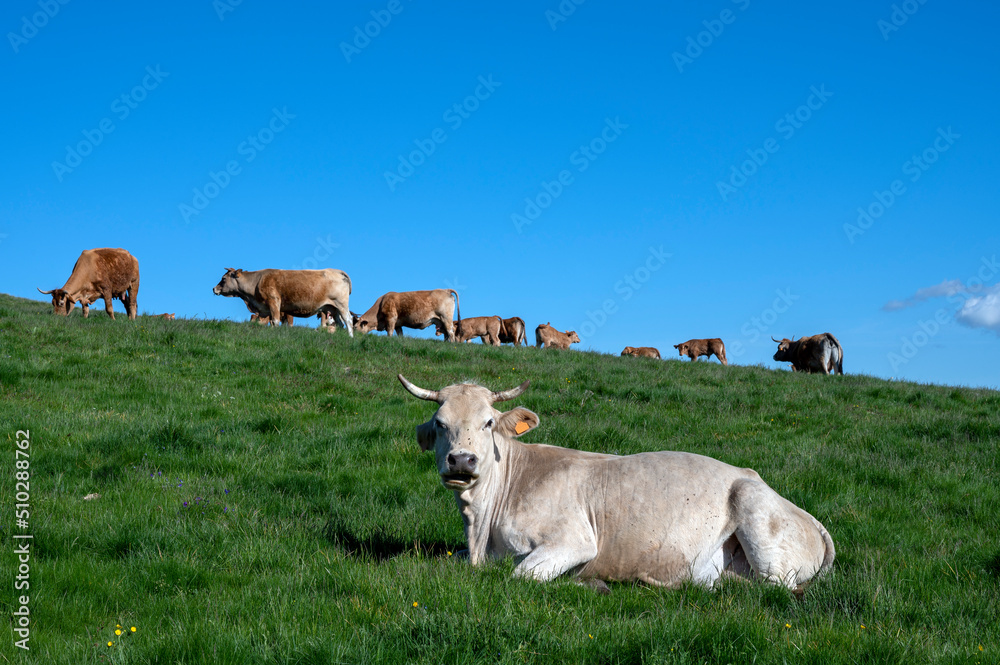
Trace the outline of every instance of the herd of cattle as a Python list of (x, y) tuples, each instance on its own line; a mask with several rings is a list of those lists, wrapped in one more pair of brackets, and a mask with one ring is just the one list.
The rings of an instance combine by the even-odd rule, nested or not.
[[(338, 326), (346, 329), (348, 334), (384, 331), (390, 336), (403, 334), (403, 328), (424, 329), (432, 326), (448, 341), (467, 342), (478, 337), (485, 344), (496, 346), (506, 343), (527, 345), (525, 321), (519, 317), (503, 318), (496, 316), (461, 318), (458, 293), (451, 289), (385, 293), (363, 314), (357, 315), (348, 308), (352, 285), (349, 275), (338, 269), (304, 270), (269, 269), (254, 271), (228, 268), (213, 290), (214, 294), (242, 299), (251, 314), (251, 320), (267, 325), (292, 324), (294, 317), (320, 317), (320, 328), (331, 332)], [(138, 260), (127, 251), (118, 247), (83, 250), (63, 288), (39, 292), (52, 296), (53, 313), (69, 316), (77, 302), (81, 304), (84, 318), (89, 315), (89, 306), (98, 299), (104, 299), (106, 312), (114, 320), (112, 301), (115, 297), (124, 303), (130, 320), (136, 317), (139, 280)], [(773, 357), (775, 361), (791, 363), (793, 371), (843, 375), (843, 350), (838, 340), (829, 332), (796, 340), (771, 338), (780, 345)], [(723, 365), (728, 365), (723, 341), (718, 338), (688, 340), (674, 346), (680, 356), (688, 356), (693, 361), (702, 356), (716, 356)], [(581, 340), (575, 331), (560, 331), (546, 323), (535, 328), (536, 347), (543, 348), (568, 349)], [(662, 357), (656, 348), (627, 346), (620, 355), (655, 358)], [(161, 314), (162, 318), (173, 319), (174, 314)]]
[[(521, 395), (529, 383), (499, 393), (468, 382), (430, 391), (399, 378), (411, 395), (439, 404), (431, 420), (415, 428), (421, 450), (433, 450), (442, 485), (453, 491), (463, 519), (471, 564), (478, 564), (488, 557), (515, 556), (517, 575), (546, 581), (566, 572), (605, 591), (604, 580), (635, 580), (674, 588), (688, 580), (710, 586), (727, 577), (759, 578), (797, 591), (830, 568), (835, 556), (834, 541), (819, 520), (774, 492), (756, 472), (692, 453), (665, 451), (619, 456), (516, 441), (539, 424), (539, 415), (520, 406), (503, 413), (492, 405)], [(457, 292), (445, 289), (384, 294), (360, 317), (349, 310), (351, 279), (341, 270), (241, 270), (229, 268), (213, 290), (216, 295), (240, 298), (259, 323), (291, 324), (293, 317), (320, 316), (322, 327), (332, 331), (335, 323), (348, 331), (401, 333), (404, 327), (422, 329), (434, 325), (447, 341), (467, 341), (479, 336), (485, 344), (527, 344), (523, 319), (488, 317), (461, 318)], [(130, 320), (136, 316), (139, 275), (137, 259), (121, 248), (83, 251), (64, 287), (50, 290), (54, 313), (67, 316), (79, 301), (86, 318), (91, 303), (103, 297), (108, 314), (113, 319), (112, 298), (124, 301)], [(775, 360), (791, 362), (797, 371), (842, 373), (842, 351), (836, 339), (828, 333), (795, 341), (781, 340)], [(681, 356), (714, 356), (727, 365), (722, 339), (693, 339), (675, 346)], [(547, 323), (535, 328), (538, 347), (567, 349), (580, 340), (574, 331), (560, 332)], [(621, 355), (660, 358), (659, 350), (651, 347), (626, 347)]]

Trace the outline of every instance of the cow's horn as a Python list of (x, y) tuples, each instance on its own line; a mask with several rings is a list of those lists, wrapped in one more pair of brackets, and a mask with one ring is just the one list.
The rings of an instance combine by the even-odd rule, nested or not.
[(42, 294), (48, 295), (52, 293), (55, 290), (44, 291), (37, 287), (35, 288)]
[(424, 400), (433, 401), (440, 403), (438, 391), (434, 391), (422, 388), (415, 385), (408, 381), (402, 374), (398, 374), (397, 377), (402, 384), (410, 393), (416, 397)]
[(493, 402), (500, 402), (514, 399), (526, 391), (531, 381), (529, 380), (514, 388), (504, 391), (493, 392), (491, 397)]
[(780, 343), (780, 341), (775, 339), (775, 337), (774, 339), (772, 335), (771, 337), (772, 341), (777, 342), (775, 343)]

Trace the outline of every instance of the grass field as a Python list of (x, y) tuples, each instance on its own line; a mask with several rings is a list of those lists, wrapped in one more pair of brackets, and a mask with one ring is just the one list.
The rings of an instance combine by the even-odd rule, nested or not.
[[(753, 367), (616, 357), (589, 353), (488, 347), (371, 335), (356, 339), (305, 328), (270, 328), (212, 320), (109, 319), (102, 313), (55, 318), (46, 304), (0, 295), (0, 432), (8, 441), (0, 466), (4, 545), (0, 602), (9, 619), (21, 594), (30, 593), (30, 653), (15, 647), (12, 629), (0, 645), (2, 662), (67, 663), (795, 663), (1000, 663), (1000, 459), (1000, 392), (888, 382), (863, 376), (824, 377)], [(788, 591), (757, 583), (729, 582), (713, 592), (694, 587), (669, 590), (619, 582), (606, 597), (562, 579), (545, 584), (513, 579), (510, 560), (474, 568), (451, 554), (464, 547), (461, 521), (450, 492), (440, 486), (430, 453), (420, 453), (413, 431), (435, 408), (408, 395), (394, 378), (397, 372), (430, 389), (468, 378), (498, 390), (531, 379), (531, 389), (515, 402), (539, 413), (542, 425), (523, 440), (621, 454), (660, 449), (687, 450), (756, 469), (773, 488), (823, 521), (838, 547), (833, 571), (797, 601)], [(30, 430), (30, 527), (15, 527), (15, 431)], [(30, 591), (13, 591), (17, 565), (11, 535), (31, 533)]]

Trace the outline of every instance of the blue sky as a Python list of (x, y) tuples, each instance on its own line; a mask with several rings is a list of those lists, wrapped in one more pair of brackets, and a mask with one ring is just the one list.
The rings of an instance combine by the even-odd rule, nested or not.
[(353, 278), (352, 310), (362, 313), (383, 292), (456, 287), (464, 316), (501, 314), (579, 331), (584, 348), (618, 354), (624, 346), (658, 346), (664, 355), (687, 338), (722, 337), (732, 362), (776, 367), (771, 339), (832, 331), (844, 346), (846, 371), (925, 382), (997, 387), (1000, 382), (1000, 236), (998, 191), (1000, 43), (994, 34), (1000, 8), (982, 2), (849, 2), (813, 7), (780, 7), (755, 0), (616, 4), (598, 0), (453, 6), (409, 0), (334, 3), (184, 2), (155, 5), (12, 0), (0, 12), (6, 128), (0, 178), (0, 291), (29, 298), (63, 284), (82, 249), (124, 246), (141, 262), (140, 312), (246, 320), (243, 304), (210, 293), (226, 268), (340, 267)]

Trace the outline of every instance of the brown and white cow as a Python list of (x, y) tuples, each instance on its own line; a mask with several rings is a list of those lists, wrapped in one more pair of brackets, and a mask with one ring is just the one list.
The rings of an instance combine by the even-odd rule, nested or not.
[(536, 347), (543, 348), (569, 349), (571, 343), (580, 343), (581, 340), (575, 331), (571, 331), (561, 332), (552, 327), (549, 323), (537, 325), (535, 332), (536, 340)]
[(661, 358), (660, 352), (655, 347), (634, 347), (628, 346), (623, 349), (620, 355), (625, 356), (645, 357), (659, 359)]
[(479, 337), (483, 343), (495, 346), (500, 346), (501, 317), (497, 316), (487, 316), (485, 317), (471, 317), (454, 322), (455, 326), (456, 342), (467, 342), (474, 338)]
[(135, 320), (137, 308), (137, 293), (139, 286), (139, 268), (137, 259), (123, 248), (99, 248), (83, 251), (77, 260), (70, 277), (61, 289), (45, 291), (38, 289), (40, 293), (52, 296), (53, 313), (62, 316), (70, 315), (77, 301), (81, 302), (84, 318), (89, 317), (89, 305), (99, 298), (104, 298), (106, 312), (114, 320), (113, 299), (117, 298), (125, 305), (129, 319)]
[(501, 319), (501, 327), (499, 335), (499, 339), (500, 343), (511, 343), (515, 346), (519, 346), (522, 342), (527, 347), (526, 336), (526, 325), (523, 319), (519, 317), (511, 317), (506, 319)]
[(491, 557), (513, 556), (516, 575), (546, 581), (568, 572), (579, 579), (637, 581), (674, 588), (690, 580), (710, 587), (727, 576), (761, 579), (796, 590), (831, 567), (835, 556), (834, 543), (821, 522), (774, 491), (756, 472), (693, 453), (665, 451), (620, 456), (519, 442), (516, 438), (540, 425), (538, 415), (520, 406), (504, 413), (493, 408), (495, 403), (516, 398), (528, 388), (528, 382), (500, 393), (469, 383), (431, 390), (421, 388), (398, 376), (411, 395), (440, 405), (430, 420), (415, 429), (421, 450), (434, 450), (437, 471), (445, 488), (453, 491), (463, 520), (471, 564), (476, 565)]
[(780, 342), (772, 337), (773, 341), (777, 342), (779, 346), (773, 357), (775, 361), (792, 363), (793, 370), (799, 372), (831, 374), (829, 373), (843, 374), (843, 350), (839, 342), (832, 334), (828, 332), (795, 340), (784, 338)]
[(401, 292), (389, 292), (379, 297), (371, 307), (362, 315), (354, 315), (354, 328), (363, 333), (375, 331), (385, 331), (391, 337), (394, 333), (402, 336), (402, 328), (423, 329), (433, 325), (444, 332), (446, 341), (455, 341), (455, 326), (453, 322), (457, 308), (458, 312), (457, 320), (461, 320), (458, 292), (452, 289), (436, 289), (432, 290)]
[(680, 356), (687, 356), (693, 361), (697, 361), (700, 356), (705, 356), (710, 359), (713, 354), (718, 358), (723, 365), (728, 365), (724, 343), (720, 338), (711, 338), (709, 339), (692, 339), (682, 343), (674, 345), (674, 348), (678, 350)]
[(274, 326), (283, 321), (290, 326), (292, 316), (308, 317), (324, 312), (332, 314), (334, 321), (347, 329), (349, 335), (353, 336), (349, 306), (349, 299), (352, 289), (350, 278), (345, 272), (336, 269), (298, 270), (267, 269), (255, 271), (228, 268), (222, 278), (212, 291), (217, 295), (242, 298), (252, 314), (257, 314), (261, 322), (267, 316), (267, 322)]

